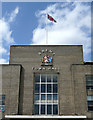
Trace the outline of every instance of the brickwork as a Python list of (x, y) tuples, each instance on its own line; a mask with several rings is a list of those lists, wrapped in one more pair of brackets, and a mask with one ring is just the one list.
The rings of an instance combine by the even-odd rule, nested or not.
[[(13, 45), (15, 46), (11, 46), (10, 54), (10, 58), (9, 65), (5, 66), (3, 66), (3, 93), (7, 95), (6, 101), (8, 101), (6, 104), (6, 113), (4, 114), (18, 114), (29, 115), (33, 115), (34, 92), (34, 73), (57, 73), (58, 75), (58, 84), (59, 104), (59, 115), (87, 115), (90, 119), (93, 115), (87, 111), (86, 87), (85, 75), (87, 74), (91, 74), (92, 69), (93, 65), (84, 65), (83, 60), (83, 53), (82, 46), (74, 45), (47, 45), (34, 45), (20, 46), (22, 45), (17, 46)], [(44, 66), (40, 65), (42, 64), (41, 59), (46, 54), (42, 52), (41, 56), (38, 53), (43, 50), (46, 51), (46, 49), (48, 50), (52, 50), (55, 54), (53, 57), (53, 66)], [(47, 53), (47, 54), (51, 56), (51, 53)], [(19, 66), (21, 65), (22, 67)], [(93, 93), (88, 93), (91, 94)], [(11, 107), (10, 105), (11, 102)]]
[(19, 65), (4, 65), (0, 66), (2, 67), (2, 92), (1, 94), (5, 95), (5, 113), (3, 113), (8, 115), (11, 114), (18, 114), (18, 110), (19, 96), (19, 91), (20, 77), (20, 70), (21, 66)]

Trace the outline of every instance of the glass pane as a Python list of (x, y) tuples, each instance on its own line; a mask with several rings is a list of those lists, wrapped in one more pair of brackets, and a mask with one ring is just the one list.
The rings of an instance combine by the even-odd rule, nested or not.
[(5, 100), (5, 95), (0, 95), (0, 100)]
[(57, 93), (57, 84), (53, 84), (53, 93)]
[(93, 75), (89, 75), (87, 76), (86, 77), (87, 82), (89, 80), (93, 80)]
[(47, 82), (51, 82), (51, 75), (48, 75), (47, 78)]
[(40, 82), (40, 75), (39, 74), (35, 74), (35, 82)]
[(53, 82), (57, 82), (57, 75), (53, 75)]
[(2, 100), (5, 100), (5, 95), (2, 95)]
[(39, 114), (39, 105), (34, 105), (34, 114), (37, 115)]
[(45, 93), (46, 88), (45, 85), (46, 84), (41, 84), (41, 93)]
[(35, 94), (35, 98), (34, 96), (35, 101), (39, 100), (39, 94)]
[(58, 105), (53, 105), (53, 114), (56, 115), (58, 114)]
[(58, 98), (57, 94), (53, 94), (53, 100), (58, 100)]
[(41, 105), (41, 114), (45, 114), (45, 105)]
[(52, 94), (48, 94), (47, 97), (47, 103), (51, 103), (52, 101)]
[(35, 93), (39, 93), (40, 85), (39, 84), (35, 84)]
[(45, 100), (45, 94), (42, 94), (41, 96), (41, 100)]
[(93, 90), (93, 86), (86, 86), (86, 89), (91, 90)]
[(87, 96), (87, 101), (93, 101), (93, 96)]
[(92, 106), (88, 106), (88, 110), (91, 111), (93, 111), (93, 107)]
[(93, 81), (86, 81), (86, 84), (89, 85), (93, 85)]
[(2, 101), (2, 105), (5, 105), (5, 101)]
[(51, 88), (51, 84), (47, 84), (47, 93), (51, 93), (52, 92)]
[(93, 106), (93, 101), (88, 101), (88, 106)]
[(41, 82), (46, 82), (46, 75), (41, 75)]
[(47, 114), (52, 114), (52, 105), (47, 105)]
[(50, 94), (47, 95), (47, 100), (51, 100), (52, 99), (52, 95)]

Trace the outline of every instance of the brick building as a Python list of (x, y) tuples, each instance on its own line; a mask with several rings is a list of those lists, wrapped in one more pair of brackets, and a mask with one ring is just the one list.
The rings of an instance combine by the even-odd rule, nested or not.
[(9, 64), (7, 64), (1, 65), (2, 73), (1, 87), (2, 86), (0, 93), (0, 115), (1, 117), (5, 117), (5, 119), (31, 119), (35, 120), (42, 119), (62, 119), (69, 119), (73, 120), (80, 119), (85, 120), (88, 118), (93, 118), (93, 72), (92, 74), (93, 67), (93, 63), (86, 62), (86, 64), (83, 60), (83, 49), (81, 45), (13, 45), (10, 49), (10, 57)]

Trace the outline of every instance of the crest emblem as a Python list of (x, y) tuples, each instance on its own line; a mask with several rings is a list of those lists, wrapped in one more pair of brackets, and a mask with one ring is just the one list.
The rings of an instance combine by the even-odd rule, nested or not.
[(51, 50), (45, 49), (47, 50), (42, 50), (37, 53), (41, 56), (42, 56), (41, 60), (42, 64), (40, 65), (46, 65), (44, 66), (53, 65), (53, 56), (56, 54)]
[(53, 59), (51, 56), (45, 55), (42, 59), (42, 65), (52, 65)]

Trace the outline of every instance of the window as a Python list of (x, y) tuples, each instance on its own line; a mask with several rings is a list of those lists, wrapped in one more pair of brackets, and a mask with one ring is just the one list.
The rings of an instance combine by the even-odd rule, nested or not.
[[(92, 90), (93, 90), (93, 75), (87, 75), (86, 78), (86, 87), (87, 91)], [(90, 111), (93, 111), (93, 96), (92, 95), (87, 95), (88, 110)], [(86, 93), (88, 94), (88, 92)]]
[(58, 113), (58, 83), (57, 85), (58, 79), (58, 75), (56, 74), (35, 74), (35, 83), (34, 87), (35, 85), (34, 90), (34, 114), (37, 115), (57, 115)]
[(93, 75), (87, 75), (86, 78), (86, 89), (89, 90), (93, 90)]
[(5, 107), (5, 95), (0, 95), (0, 111), (4, 111)]
[(87, 96), (88, 109), (89, 111), (93, 111), (93, 96)]

